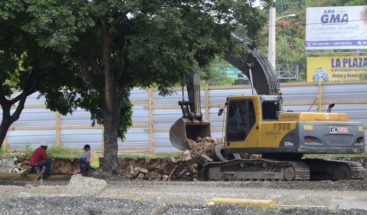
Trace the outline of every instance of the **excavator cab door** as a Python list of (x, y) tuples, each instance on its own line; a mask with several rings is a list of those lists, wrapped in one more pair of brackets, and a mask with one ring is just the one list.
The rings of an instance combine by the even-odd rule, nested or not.
[(253, 126), (255, 125), (256, 119), (255, 111), (254, 106), (254, 101), (251, 99), (243, 99), (237, 100), (238, 99), (229, 101), (227, 111), (226, 138), (226, 142), (238, 141), (242, 141), (246, 139)]

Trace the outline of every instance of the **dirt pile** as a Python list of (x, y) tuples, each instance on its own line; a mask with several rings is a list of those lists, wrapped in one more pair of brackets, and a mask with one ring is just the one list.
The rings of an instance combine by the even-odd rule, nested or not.
[[(148, 158), (144, 157), (134, 158), (118, 158), (118, 172), (119, 176), (130, 179), (150, 180), (157, 181), (168, 181), (172, 180), (177, 181), (187, 181), (200, 180), (201, 171), (204, 164), (213, 161), (213, 149), (217, 143), (221, 143), (218, 139), (206, 137), (208, 138), (201, 138), (195, 141), (189, 140), (188, 144), (190, 149), (182, 152), (179, 156), (172, 158)], [(77, 158), (52, 158), (52, 174), (64, 174), (71, 175), (79, 172), (79, 163)], [(20, 173), (27, 165), (27, 161), (14, 157), (0, 157), (0, 172)], [(352, 158), (336, 158), (336, 159), (356, 161), (362, 163), (363, 167), (367, 167), (367, 157), (354, 157)], [(245, 158), (259, 158), (253, 155), (249, 156), (241, 155)], [(103, 159), (100, 157), (100, 164), (103, 165)]]
[[(170, 158), (118, 158), (119, 175), (123, 177), (131, 179), (152, 180), (159, 180), (166, 181), (173, 180), (190, 181), (199, 179), (201, 169), (202, 165), (213, 160), (211, 156), (213, 146), (218, 143), (217, 139), (206, 137), (208, 138), (201, 138), (196, 141), (189, 140), (190, 150), (183, 151), (178, 157)], [(69, 175), (75, 174), (79, 172), (79, 165), (78, 158), (52, 158), (52, 164), (51, 168), (52, 174), (60, 175), (64, 174)], [(5, 157), (0, 157), (0, 172), (21, 173), (29, 165), (27, 159), (22, 159), (15, 156), (9, 156)], [(103, 159), (99, 159), (102, 166), (103, 164)]]
[[(52, 158), (52, 164), (51, 166), (52, 174), (68, 174), (66, 175), (78, 173), (79, 169), (78, 160), (77, 158)], [(24, 171), (29, 165), (28, 159), (21, 158), (14, 156), (3, 156), (5, 157), (0, 157), (0, 172), (13, 173), (20, 173)]]
[(52, 158), (52, 167), (51, 167), (53, 174), (75, 174), (79, 172), (79, 163), (78, 158)]
[(213, 146), (218, 143), (217, 139), (207, 137), (196, 141), (189, 140), (190, 150), (183, 151), (180, 156), (174, 158), (152, 159), (141, 158), (133, 159), (119, 159), (118, 164), (121, 175), (130, 179), (153, 180), (161, 180), (166, 181), (170, 180), (185, 181), (200, 180), (200, 173), (202, 165), (213, 160), (211, 156)]

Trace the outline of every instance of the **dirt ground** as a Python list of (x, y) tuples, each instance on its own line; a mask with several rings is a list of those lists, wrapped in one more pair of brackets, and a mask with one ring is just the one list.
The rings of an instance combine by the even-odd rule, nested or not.
[[(60, 211), (60, 214), (136, 214), (131, 211), (138, 210), (143, 214), (152, 214), (154, 208), (158, 209), (163, 207), (164, 211), (156, 214), (367, 214), (367, 189), (359, 190), (353, 188), (360, 187), (365, 187), (366, 181), (314, 182), (294, 182), (288, 185), (284, 182), (204, 182), (200, 181), (188, 182), (173, 182), (130, 180), (107, 180), (108, 186), (98, 194), (81, 196), (71, 195), (64, 192), (68, 181), (46, 181), (44, 185), (35, 187), (31, 186), (29, 181), (20, 181), (9, 183), (2, 181), (0, 187), (1, 196), (0, 200), (1, 210), (5, 214), (23, 214), (14, 212), (14, 208), (24, 208), (31, 207), (31, 203), (37, 199), (41, 199), (46, 208), (53, 207), (57, 211), (60, 206), (71, 209), (68, 213)], [(214, 211), (212, 206), (207, 205), (213, 197), (232, 198), (261, 199), (272, 199), (278, 204), (278, 209), (268, 209), (248, 208), (229, 206), (218, 206)], [(106, 201), (108, 206), (99, 204), (100, 201)], [(82, 212), (78, 207), (89, 207)], [(104, 209), (111, 212), (102, 213)], [(355, 187), (351, 184), (361, 184)], [(84, 213), (90, 209), (91, 213)], [(72, 201), (73, 197), (78, 204)], [(37, 209), (32, 207), (32, 212)], [(5, 206), (2, 202), (8, 202)], [(128, 201), (132, 205), (126, 205)], [(55, 204), (57, 198), (59, 203)], [(215, 213), (220, 211), (224, 213)], [(101, 206), (93, 205), (94, 203)]]
[[(1, 214), (26, 214), (30, 211), (35, 214), (155, 214), (287, 214), (367, 214), (367, 180), (331, 181), (261, 181), (227, 182), (199, 181), (198, 174), (203, 163), (210, 161), (209, 153), (202, 153), (200, 146), (197, 150), (187, 151), (177, 158), (152, 159), (140, 158), (127, 158), (119, 160), (119, 177), (106, 179), (107, 185), (97, 192), (65, 192), (68, 188), (68, 181), (45, 181), (43, 186), (32, 186), (30, 181), (18, 180), (8, 181), (0, 180), (0, 208)], [(276, 202), (277, 208), (273, 209), (263, 209), (252, 207), (245, 207), (225, 205), (209, 205), (210, 200), (215, 197), (226, 198), (253, 199), (270, 199)], [(75, 159), (55, 159), (53, 163), (53, 171), (65, 174), (72, 174), (78, 171), (78, 165)], [(352, 158), (367, 167), (367, 158)], [(85, 189), (97, 189), (91, 186)]]

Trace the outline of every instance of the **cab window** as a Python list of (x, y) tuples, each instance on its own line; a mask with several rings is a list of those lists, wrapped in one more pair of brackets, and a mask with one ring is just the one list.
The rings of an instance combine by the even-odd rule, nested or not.
[(277, 114), (280, 110), (279, 102), (277, 101), (263, 101), (262, 104), (262, 112), (263, 120), (276, 120), (278, 118)]
[(226, 141), (237, 141), (244, 140), (247, 136), (251, 129), (254, 125), (256, 121), (254, 105), (252, 100), (239, 100), (235, 101), (230, 101), (228, 108), (227, 120), (226, 135)]

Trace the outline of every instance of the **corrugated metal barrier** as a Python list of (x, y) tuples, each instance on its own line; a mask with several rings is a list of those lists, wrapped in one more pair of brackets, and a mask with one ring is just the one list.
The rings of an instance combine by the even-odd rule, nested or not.
[[(45, 141), (51, 144), (61, 144), (66, 147), (73, 148), (80, 148), (85, 144), (90, 144), (93, 148), (103, 150), (103, 130), (102, 126), (91, 127), (90, 113), (81, 109), (74, 110), (72, 115), (63, 116), (45, 109), (44, 98), (38, 98), (37, 92), (28, 98), (24, 109), (19, 120), (10, 127), (5, 143), (12, 149), (22, 149), (28, 146), (33, 148)], [(134, 88), (131, 94), (131, 98), (134, 104), (132, 121), (134, 125), (128, 130), (125, 141), (119, 141), (119, 151), (166, 152), (178, 151), (169, 144), (169, 127), (182, 115), (177, 103), (181, 98), (181, 92), (178, 88), (177, 93), (164, 97), (160, 96), (158, 91), (150, 89), (144, 89)], [(363, 122), (367, 129), (367, 82), (359, 82), (355, 83), (325, 83), (321, 85), (310, 83), (281, 84), (284, 100), (284, 110), (307, 111), (311, 104), (316, 103), (310, 110), (315, 112), (319, 108), (326, 109), (329, 103), (336, 103), (333, 112), (345, 112), (349, 114), (350, 120)], [(212, 87), (204, 86), (201, 91), (202, 109), (203, 115), (211, 121), (212, 129), (212, 136), (221, 138), (223, 118), (217, 116), (218, 109), (223, 106), (227, 96), (232, 95), (251, 94), (251, 89), (247, 86)], [(314, 100), (319, 94), (322, 100)]]

